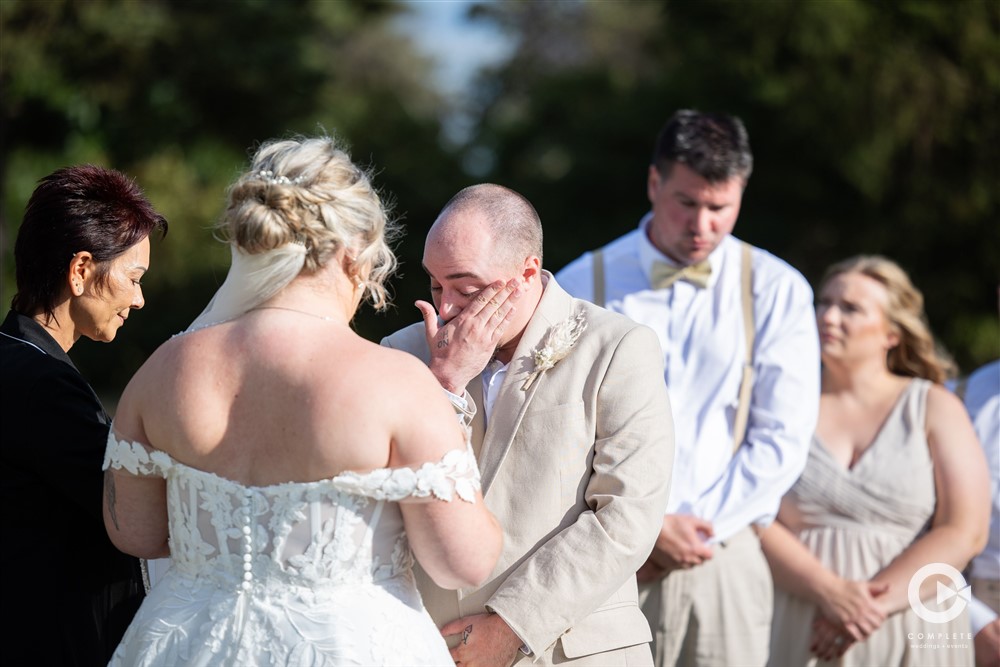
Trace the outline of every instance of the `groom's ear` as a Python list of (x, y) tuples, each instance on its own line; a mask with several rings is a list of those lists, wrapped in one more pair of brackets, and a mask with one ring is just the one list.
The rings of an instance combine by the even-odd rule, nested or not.
[(534, 280), (540, 279), (541, 273), (541, 261), (539, 257), (535, 255), (530, 255), (525, 258), (522, 268), (521, 278), (523, 283), (529, 284)]

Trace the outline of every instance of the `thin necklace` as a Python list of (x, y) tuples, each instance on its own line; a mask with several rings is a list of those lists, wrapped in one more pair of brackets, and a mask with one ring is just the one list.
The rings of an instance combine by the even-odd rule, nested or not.
[(282, 306), (258, 306), (249, 310), (262, 310), (267, 309), (282, 310), (307, 315), (324, 321), (333, 322), (339, 321), (334, 318), (320, 315), (306, 311)]

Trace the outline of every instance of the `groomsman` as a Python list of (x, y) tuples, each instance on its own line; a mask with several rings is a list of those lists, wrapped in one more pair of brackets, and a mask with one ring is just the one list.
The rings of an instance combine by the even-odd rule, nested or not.
[(665, 511), (673, 456), (673, 429), (668, 397), (662, 379), (661, 352), (654, 332), (621, 316), (568, 296), (542, 265), (542, 228), (536, 211), (523, 196), (499, 185), (483, 184), (461, 190), (443, 209), (426, 238), (422, 264), (429, 277), (433, 304), (417, 301), (424, 320), (386, 338), (382, 344), (409, 351), (423, 359), (471, 426), (473, 448), (480, 463), (485, 501), (504, 529), (504, 549), (494, 572), (482, 587), (452, 591), (440, 589), (424, 576), (419, 582), (426, 607), (453, 645), (452, 655), (459, 664), (504, 666), (517, 662), (551, 665), (652, 665), (649, 628), (638, 606), (635, 572), (651, 551)]
[(731, 236), (753, 163), (747, 133), (737, 117), (686, 110), (675, 113), (660, 133), (646, 179), (651, 211), (640, 220), (638, 228), (595, 252), (583, 255), (556, 275), (568, 293), (595, 302), (652, 328), (659, 337), (675, 419), (677, 449), (670, 500), (652, 556), (640, 571), (640, 600), (654, 632), (653, 650), (657, 665), (763, 665), (767, 660), (773, 597), (771, 576), (755, 531), (773, 520), (782, 496), (802, 472), (818, 413), (819, 357), (811, 288), (801, 274), (776, 257)]

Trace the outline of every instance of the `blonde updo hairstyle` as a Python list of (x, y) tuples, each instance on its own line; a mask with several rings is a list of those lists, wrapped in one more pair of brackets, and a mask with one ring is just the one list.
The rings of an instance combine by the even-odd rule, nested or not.
[(914, 286), (906, 272), (897, 264), (885, 257), (873, 255), (859, 255), (834, 264), (827, 271), (822, 281), (821, 289), (836, 276), (851, 273), (858, 273), (876, 281), (884, 287), (887, 293), (885, 315), (893, 332), (899, 337), (899, 343), (887, 353), (888, 370), (897, 375), (923, 378), (940, 384), (955, 375), (956, 367), (943, 351), (939, 350), (931, 333), (924, 311), (924, 301), (922, 293)]
[(302, 243), (306, 250), (303, 272), (313, 273), (323, 267), (340, 248), (345, 248), (347, 276), (364, 290), (364, 295), (379, 311), (389, 304), (384, 284), (396, 267), (396, 259), (389, 245), (399, 233), (371, 182), (370, 174), (354, 164), (347, 153), (330, 136), (267, 141), (256, 152), (250, 168), (229, 188), (227, 206), (220, 228), (226, 240), (248, 254), (262, 253), (289, 243)]

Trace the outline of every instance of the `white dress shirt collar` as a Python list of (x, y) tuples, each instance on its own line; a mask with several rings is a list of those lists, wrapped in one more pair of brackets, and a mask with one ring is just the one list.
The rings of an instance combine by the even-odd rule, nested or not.
[(483, 387), (483, 409), (484, 427), (486, 426), (491, 415), (500, 390), (506, 377), (509, 366), (493, 358), (489, 363), (482, 373), (481, 376)]

